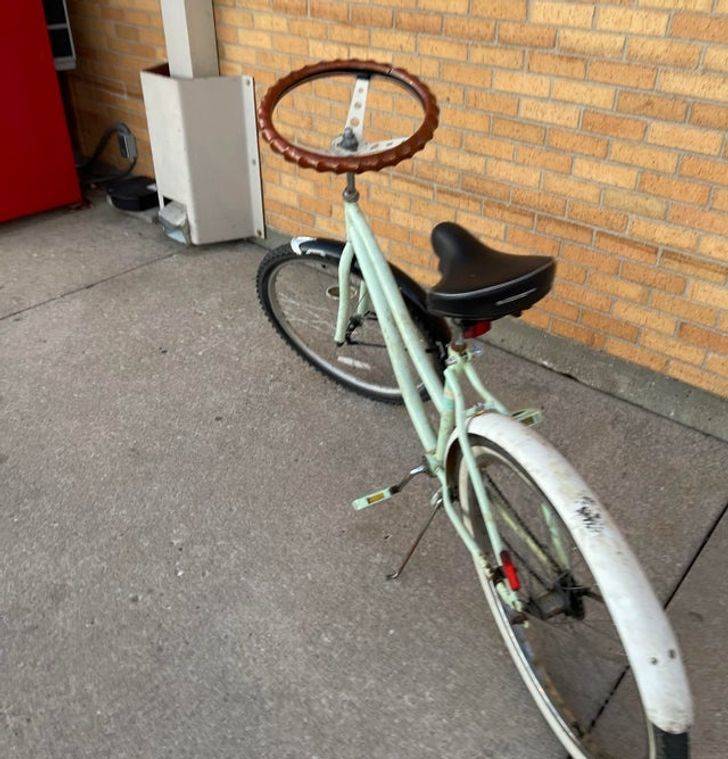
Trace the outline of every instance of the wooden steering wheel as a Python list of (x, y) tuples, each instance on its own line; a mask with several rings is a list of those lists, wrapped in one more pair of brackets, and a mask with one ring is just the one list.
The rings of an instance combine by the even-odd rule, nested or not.
[[(402, 68), (396, 68), (388, 64), (353, 59), (321, 62), (307, 66), (290, 73), (272, 85), (263, 98), (258, 109), (258, 118), (261, 134), (275, 152), (279, 153), (287, 160), (305, 168), (312, 168), (319, 172), (348, 173), (358, 174), (367, 171), (376, 171), (396, 164), (422, 150), (433, 135), (438, 123), (439, 110), (434, 95), (425, 84)], [(293, 144), (283, 137), (273, 125), (273, 113), (280, 100), (293, 89), (313, 80), (340, 75), (351, 75), (356, 77), (344, 131), (332, 144), (330, 150), (312, 150)], [(404, 88), (419, 101), (423, 112), (422, 123), (410, 137), (367, 143), (363, 140), (364, 117), (370, 80), (375, 76), (388, 78)]]

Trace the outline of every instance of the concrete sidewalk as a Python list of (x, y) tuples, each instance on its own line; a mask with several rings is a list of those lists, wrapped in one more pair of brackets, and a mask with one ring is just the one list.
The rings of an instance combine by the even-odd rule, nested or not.
[[(432, 759), (549, 759), (563, 756), (530, 702), (494, 629), (466, 553), (444, 518), (436, 522), (400, 583), (384, 583), (427, 512), (427, 483), (414, 484), (388, 506), (356, 515), (347, 504), (355, 497), (396, 479), (420, 457), (404, 411), (355, 397), (304, 366), (274, 334), (257, 304), (253, 279), (262, 251), (236, 243), (186, 251), (163, 237), (160, 231), (100, 204), (89, 211), (54, 213), (7, 225), (0, 232), (0, 613), (0, 756), (27, 759), (215, 758)], [(494, 348), (483, 358), (483, 374), (507, 404), (542, 406), (546, 415), (542, 431), (576, 465), (623, 527), (676, 622), (699, 706), (693, 753), (697, 759), (725, 757), (728, 596), (728, 525), (718, 521), (726, 504), (727, 445)]]

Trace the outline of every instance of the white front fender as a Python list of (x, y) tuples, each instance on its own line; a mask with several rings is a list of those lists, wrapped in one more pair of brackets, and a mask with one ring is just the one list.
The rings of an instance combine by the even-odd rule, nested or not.
[[(662, 606), (634, 554), (607, 511), (565, 458), (533, 430), (505, 415), (489, 412), (471, 418), (468, 425), (469, 434), (484, 438), (502, 449), (527, 473), (556, 509), (584, 557), (601, 591), (628, 656), (648, 720), (665, 732), (680, 733), (688, 730), (693, 720), (692, 700), (677, 641)], [(454, 432), (449, 441), (446, 460), (450, 461), (451, 448), (459, 443)]]

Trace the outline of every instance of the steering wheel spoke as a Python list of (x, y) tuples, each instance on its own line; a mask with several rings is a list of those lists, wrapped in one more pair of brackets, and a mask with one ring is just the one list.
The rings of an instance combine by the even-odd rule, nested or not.
[(363, 144), (363, 132), (366, 109), (366, 103), (369, 89), (370, 77), (366, 75), (356, 77), (345, 127), (351, 129), (359, 145)]

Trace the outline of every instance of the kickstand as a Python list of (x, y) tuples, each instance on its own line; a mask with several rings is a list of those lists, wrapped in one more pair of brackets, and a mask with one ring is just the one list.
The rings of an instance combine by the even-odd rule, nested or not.
[(411, 546), (397, 570), (386, 575), (386, 580), (394, 580), (400, 577), (428, 528), (429, 528), (435, 516), (443, 504), (441, 493), (438, 491), (433, 497), (432, 501), (435, 505), (433, 510)]

